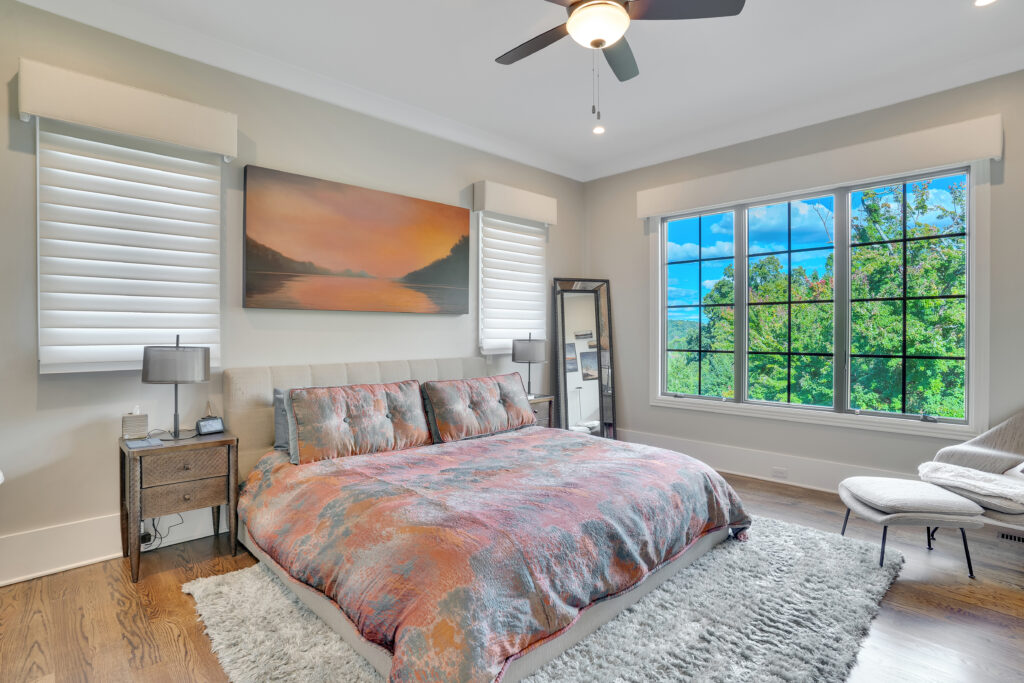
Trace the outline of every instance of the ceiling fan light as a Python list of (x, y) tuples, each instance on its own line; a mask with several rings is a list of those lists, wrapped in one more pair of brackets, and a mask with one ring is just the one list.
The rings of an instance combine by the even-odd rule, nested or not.
[(593, 0), (582, 4), (574, 10), (567, 23), (568, 32), (573, 39), (582, 46), (594, 49), (601, 49), (612, 45), (622, 38), (630, 24), (630, 17), (623, 5), (613, 0)]

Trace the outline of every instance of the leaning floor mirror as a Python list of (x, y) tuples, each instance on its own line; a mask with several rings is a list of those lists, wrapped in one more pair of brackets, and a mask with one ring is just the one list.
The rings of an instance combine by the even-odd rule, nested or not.
[(609, 281), (594, 279), (555, 278), (553, 287), (554, 345), (552, 357), (558, 360), (552, 364), (553, 377), (552, 386), (556, 387), (555, 423), (562, 428), (609, 438), (616, 438), (615, 399), (610, 292)]

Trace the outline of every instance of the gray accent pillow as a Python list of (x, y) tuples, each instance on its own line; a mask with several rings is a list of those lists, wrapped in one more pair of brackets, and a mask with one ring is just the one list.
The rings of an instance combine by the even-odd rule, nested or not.
[(276, 387), (273, 392), (274, 428), (274, 449), (288, 451), (289, 449), (289, 436), (287, 416), (285, 405), (285, 391)]
[(284, 397), (284, 404), (286, 416), (288, 443), (288, 451), (292, 464), (299, 465), (299, 453), (297, 435), (297, 425), (290, 390), (283, 391)]

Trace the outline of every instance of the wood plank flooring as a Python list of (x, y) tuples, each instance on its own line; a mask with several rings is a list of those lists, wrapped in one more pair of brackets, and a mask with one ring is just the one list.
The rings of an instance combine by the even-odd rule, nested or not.
[[(243, 549), (235, 558), (229, 553), (226, 534), (164, 548), (143, 555), (139, 583), (131, 584), (127, 559), (118, 559), (0, 588), (0, 682), (127, 681), (226, 681), (195, 613), (192, 598), (179, 591), (182, 584), (194, 578), (230, 572), (256, 563)], [(899, 580), (890, 590), (866, 640), (851, 679), (852, 683), (1024, 681), (1024, 545), (997, 540), (995, 527), (968, 532), (977, 580), (968, 579), (959, 533), (940, 530), (932, 551), (925, 549), (924, 529), (892, 528), (888, 546), (907, 555), (907, 563)], [(752, 514), (771, 517), (829, 531), (840, 530), (844, 508), (836, 495), (735, 476), (728, 476)], [(877, 543), (881, 539), (878, 527), (852, 517), (847, 534)]]

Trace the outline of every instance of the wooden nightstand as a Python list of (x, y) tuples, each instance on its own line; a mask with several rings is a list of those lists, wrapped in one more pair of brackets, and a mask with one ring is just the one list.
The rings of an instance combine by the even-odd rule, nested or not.
[(130, 558), (132, 581), (138, 581), (140, 553), (140, 526), (141, 520), (208, 507), (212, 508), (214, 535), (220, 531), (220, 505), (227, 504), (227, 509), (232, 556), (237, 552), (237, 438), (227, 432), (167, 442), (160, 446), (137, 449), (128, 448), (123, 438), (119, 440), (122, 554)]
[(553, 427), (553, 395), (537, 395), (533, 398), (528, 399), (533, 409), (537, 422), (537, 426), (548, 427)]

